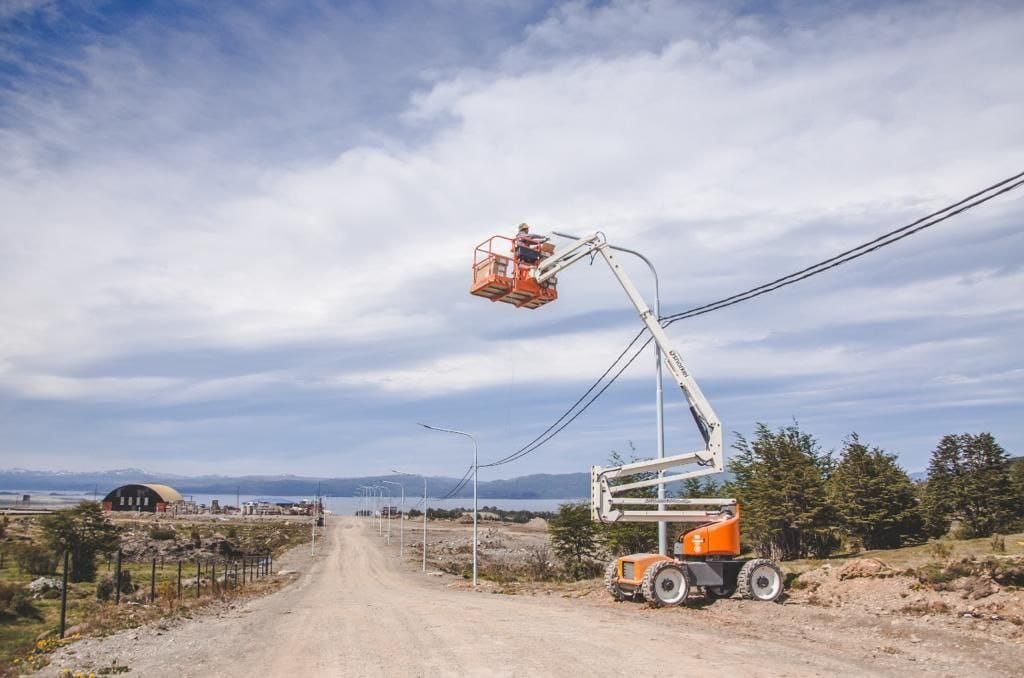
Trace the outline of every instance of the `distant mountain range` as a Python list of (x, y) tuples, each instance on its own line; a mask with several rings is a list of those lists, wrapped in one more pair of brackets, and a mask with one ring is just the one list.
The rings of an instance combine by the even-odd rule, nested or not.
[[(128, 468), (95, 472), (39, 471), (20, 469), (0, 470), (0, 491), (63, 491), (105, 494), (117, 486), (132, 483), (160, 483), (170, 485), (183, 494), (233, 494), (237, 492), (248, 495), (313, 495), (319, 486), (322, 493), (329, 496), (355, 496), (360, 486), (378, 483), (383, 480), (403, 481), (410, 496), (419, 494), (422, 490), (422, 478), (389, 475), (348, 478), (322, 478), (287, 475), (265, 476), (187, 476), (171, 474), (154, 474), (138, 469)], [(480, 481), (478, 491), (481, 499), (556, 499), (589, 497), (590, 473), (570, 473), (566, 474), (537, 474), (502, 480)], [(428, 494), (435, 497), (445, 495), (459, 484), (460, 478), (427, 477)], [(465, 485), (455, 496), (472, 497), (472, 482)]]
[[(347, 478), (322, 478), (287, 475), (222, 476), (218, 475), (190, 476), (171, 474), (155, 474), (133, 468), (119, 469), (95, 472), (38, 471), (17, 469), (0, 470), (0, 491), (63, 491), (105, 494), (117, 486), (130, 483), (160, 483), (170, 485), (184, 494), (227, 494), (304, 496), (313, 494), (319, 485), (322, 493), (329, 496), (355, 496), (362, 485), (378, 484), (383, 480), (403, 480), (409, 495), (418, 495), (422, 490), (422, 479), (418, 477), (404, 478), (392, 475), (370, 476)], [(589, 472), (560, 474), (533, 474), (510, 479), (483, 481), (479, 483), (480, 499), (557, 499), (590, 497)], [(459, 483), (460, 478), (442, 477), (427, 477), (428, 493), (434, 497), (446, 495)], [(472, 497), (472, 483), (467, 483), (455, 496)], [(913, 481), (926, 480), (927, 472), (920, 471), (909, 474)], [(714, 479), (721, 481), (728, 478), (730, 474), (718, 474)], [(1023, 459), (1019, 457), (1010, 461), (1019, 461)]]

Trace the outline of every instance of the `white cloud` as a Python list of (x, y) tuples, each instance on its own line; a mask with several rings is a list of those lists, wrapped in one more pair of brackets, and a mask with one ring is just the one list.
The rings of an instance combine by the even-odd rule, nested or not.
[[(504, 365), (515, 363), (517, 384), (567, 383), (591, 378), (613, 357), (628, 330), (567, 331), (536, 339), (518, 338), (520, 330), (568, 323), (576, 313), (622, 310), (624, 300), (607, 271), (564, 273), (560, 303), (531, 315), (464, 297), (472, 244), (522, 221), (579, 232), (595, 228), (656, 258), (668, 306), (709, 298), (814, 260), (1015, 170), (1024, 149), (1024, 98), (1009, 83), (1024, 81), (1024, 13), (1016, 6), (875, 8), (844, 14), (736, 15), (735, 9), (682, 3), (615, 2), (603, 6), (567, 3), (530, 27), (494, 61), (420, 73), (419, 89), (383, 94), (363, 84), (376, 70), (361, 71), (337, 31), (350, 28), (335, 11), (300, 23), (288, 40), (280, 40), (268, 18), (236, 11), (214, 22), (258, 58), (240, 67), (215, 36), (194, 25), (176, 30), (144, 20), (118, 36), (102, 37), (62, 65), (77, 77), (54, 84), (41, 77), (6, 93), (0, 180), (0, 313), (5, 319), (0, 342), (0, 386), (28, 397), (124, 399), (155, 393), (166, 401), (235, 398), (282, 383), (422, 394), (452, 394), (509, 383)], [(784, 294), (800, 308), (783, 322), (775, 306), (752, 306), (672, 330), (701, 378), (864, 372), (882, 375), (899, 356), (913, 358), (907, 378), (931, 372), (927, 337), (887, 357), (827, 340), (804, 350), (773, 345), (778, 335), (864, 322), (1020, 312), (1021, 277), (979, 258), (951, 270), (916, 268), (906, 278)], [(287, 363), (237, 376), (167, 382), (141, 374), (122, 379), (77, 377), (81, 368), (132, 354), (207, 348), (257, 349), (313, 342), (381, 350), (357, 369), (301, 376)], [(909, 240), (901, 253), (972, 241), (1022, 217), (1021, 200), (1007, 197), (916, 246)], [(403, 103), (369, 113), (355, 105), (372, 95)], [(963, 364), (955, 373), (972, 380), (981, 365)]]

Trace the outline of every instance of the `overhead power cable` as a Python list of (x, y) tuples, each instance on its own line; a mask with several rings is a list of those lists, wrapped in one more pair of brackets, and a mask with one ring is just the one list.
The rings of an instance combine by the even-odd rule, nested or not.
[(474, 466), (470, 465), (464, 475), (452, 490), (443, 496), (435, 499), (442, 500), (454, 497), (468, 482), (469, 479), (473, 472)]
[(903, 239), (1017, 188), (1024, 184), (1024, 171), (973, 194), (957, 202), (918, 219), (906, 225), (888, 232), (872, 240), (845, 251), (818, 263), (772, 281), (722, 299), (662, 317), (662, 324), (666, 326), (680, 320), (701, 315), (763, 295), (829, 270)]
[[(661, 317), (661, 324), (666, 327), (676, 322), (712, 312), (747, 301), (827, 271), (871, 253), (940, 223), (1024, 185), (1024, 171), (989, 186), (937, 211), (808, 267), (739, 293), (677, 313)], [(514, 452), (493, 462), (479, 465), (483, 467), (500, 466), (519, 459), (535, 451), (567, 427), (597, 400), (636, 359), (653, 340), (650, 335), (616, 371), (617, 366), (647, 331), (642, 329), (597, 380), (547, 429), (528, 443)], [(601, 383), (614, 371), (611, 377), (602, 387)]]
[[(643, 336), (647, 332), (645, 329), (638, 332), (612, 363), (578, 399), (551, 425), (532, 440), (514, 453), (490, 463), (480, 465), (481, 468), (503, 465), (520, 457), (530, 448), (536, 444), (538, 446), (546, 442), (545, 436), (559, 425), (568, 417), (570, 423), (577, 415), (573, 415), (573, 411), (596, 389), (607, 376)], [(565, 427), (561, 426), (556, 433)]]

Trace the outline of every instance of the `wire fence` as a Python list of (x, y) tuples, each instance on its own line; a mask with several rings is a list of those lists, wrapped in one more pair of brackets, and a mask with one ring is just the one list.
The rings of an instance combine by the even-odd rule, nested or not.
[[(122, 550), (107, 555), (106, 572), (97, 572), (96, 598), (120, 605), (128, 602), (173, 603), (187, 598), (220, 597), (242, 590), (273, 574), (273, 551), (239, 554), (231, 557), (219, 558), (202, 557), (189, 559), (154, 557), (126, 559)], [(62, 577), (59, 637), (64, 638), (66, 624), (68, 577), (68, 559), (65, 553)]]

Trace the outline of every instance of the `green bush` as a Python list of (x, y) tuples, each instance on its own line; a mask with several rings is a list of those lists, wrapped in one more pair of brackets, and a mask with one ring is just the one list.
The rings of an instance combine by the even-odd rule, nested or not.
[(58, 559), (56, 554), (44, 546), (33, 544), (21, 544), (14, 550), (14, 558), (20, 569), (24, 572), (35, 575), (53, 574), (57, 568)]
[(154, 540), (172, 540), (176, 539), (177, 533), (172, 527), (168, 527), (154, 526), (149, 532), (149, 537)]
[(549, 521), (548, 529), (555, 553), (561, 562), (568, 577), (577, 580), (593, 577), (600, 573), (603, 568), (595, 559), (598, 546), (597, 542), (596, 525), (591, 519), (589, 506), (579, 503), (569, 503), (560, 506), (558, 515)]
[(46, 537), (49, 546), (56, 553), (70, 553), (70, 582), (93, 582), (96, 576), (96, 557), (98, 553), (109, 552), (117, 549), (120, 542), (120, 530), (104, 514), (99, 504), (95, 502), (83, 501), (78, 506), (54, 512), (38, 519), (38, 523)]
[(1005, 541), (1005, 537), (1000, 534), (994, 534), (990, 542), (990, 546), (993, 552), (1000, 553), (1005, 553), (1006, 549)]
[(7, 582), (0, 582), (0, 617), (9, 616), (25, 617), (34, 616), (38, 616), (38, 610), (34, 607), (27, 591), (23, 588), (13, 583)]
[(114, 589), (114, 578), (108, 575), (98, 579), (96, 586), (96, 596), (99, 601), (109, 601), (113, 595)]
[(949, 542), (943, 541), (936, 541), (929, 545), (929, 550), (934, 557), (940, 560), (946, 560), (950, 558), (954, 550), (953, 546)]
[[(113, 575), (106, 575), (97, 582), (96, 589), (96, 593), (97, 599), (104, 601), (110, 600), (115, 591), (115, 584)], [(129, 594), (137, 590), (132, 581), (131, 572), (125, 569), (121, 573), (121, 592), (124, 594)]]

